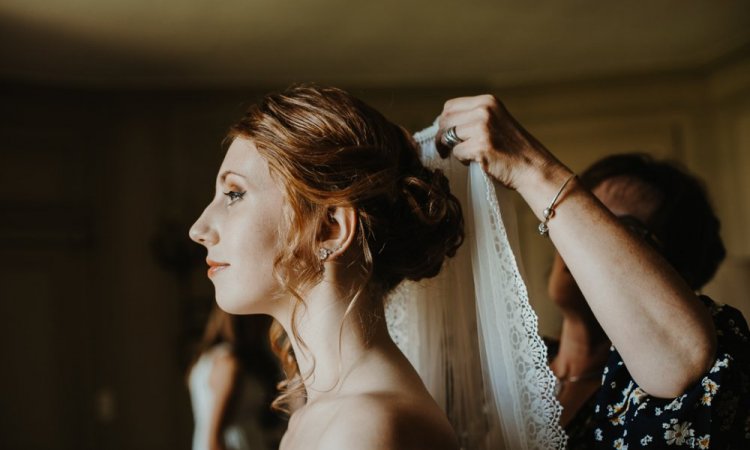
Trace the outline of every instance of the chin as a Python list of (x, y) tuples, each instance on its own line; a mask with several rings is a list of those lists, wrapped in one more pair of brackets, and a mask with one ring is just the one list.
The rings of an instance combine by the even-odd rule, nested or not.
[(230, 314), (236, 315), (269, 314), (269, 309), (271, 306), (267, 300), (273, 297), (272, 293), (256, 292), (248, 293), (246, 289), (241, 291), (216, 289), (216, 293), (215, 298), (218, 305), (222, 310)]
[(224, 294), (224, 295), (218, 292), (216, 294), (216, 302), (221, 309), (227, 313), (235, 315), (243, 315), (260, 313), (253, 310), (256, 308), (252, 308), (252, 303), (247, 301), (247, 299)]

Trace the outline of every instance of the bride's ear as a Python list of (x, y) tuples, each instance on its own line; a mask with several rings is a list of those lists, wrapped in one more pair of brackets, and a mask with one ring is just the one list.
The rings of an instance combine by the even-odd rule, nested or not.
[(320, 247), (318, 251), (319, 258), (323, 261), (336, 259), (345, 253), (355, 238), (358, 224), (357, 210), (350, 206), (329, 207), (321, 228)]

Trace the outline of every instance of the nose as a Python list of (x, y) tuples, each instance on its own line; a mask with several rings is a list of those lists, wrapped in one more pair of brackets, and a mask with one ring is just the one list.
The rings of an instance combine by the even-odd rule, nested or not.
[(218, 235), (215, 229), (211, 226), (207, 216), (208, 207), (191, 227), (189, 231), (189, 237), (195, 242), (207, 247), (216, 244), (218, 241)]

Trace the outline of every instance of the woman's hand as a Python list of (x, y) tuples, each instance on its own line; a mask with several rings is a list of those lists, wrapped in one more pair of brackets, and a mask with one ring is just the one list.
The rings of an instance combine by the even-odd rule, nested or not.
[[(465, 163), (473, 161), (478, 162), (486, 172), (507, 187), (521, 191), (540, 176), (545, 177), (546, 172), (565, 168), (551, 153), (513, 118), (501, 102), (491, 95), (456, 98), (446, 102), (442, 113), (439, 119), (440, 137), (437, 141), (438, 150), (443, 157), (447, 157), (451, 152), (456, 158)], [(442, 135), (452, 127), (455, 127), (455, 133), (462, 142), (456, 145), (452, 149), (442, 142)]]

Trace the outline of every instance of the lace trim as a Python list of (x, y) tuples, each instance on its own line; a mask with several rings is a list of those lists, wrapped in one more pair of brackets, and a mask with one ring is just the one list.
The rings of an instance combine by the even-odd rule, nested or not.
[[(514, 387), (519, 392), (522, 403), (520, 409), (531, 449), (565, 448), (568, 438), (559, 421), (563, 409), (555, 395), (556, 379), (548, 364), (546, 347), (538, 332), (538, 318), (529, 302), (528, 292), (522, 277), (503, 222), (495, 185), (488, 175), (482, 171), (483, 180), (486, 187), (486, 197), (490, 207), (490, 225), (493, 231), (494, 250), (501, 263), (502, 268), (511, 272), (504, 275), (503, 280), (512, 280), (512, 286), (507, 287), (503, 300), (508, 321), (502, 325), (512, 327), (510, 334), (513, 344), (513, 359), (518, 377)], [(518, 351), (530, 348), (530, 352)], [(536, 398), (540, 393), (542, 398)], [(517, 320), (516, 314), (521, 317)]]

